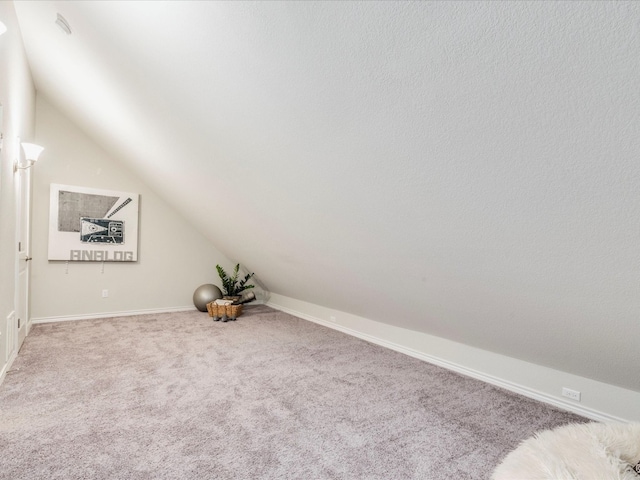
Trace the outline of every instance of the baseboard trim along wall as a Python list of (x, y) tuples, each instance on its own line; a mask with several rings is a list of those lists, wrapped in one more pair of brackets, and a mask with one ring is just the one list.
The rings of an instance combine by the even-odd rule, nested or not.
[(0, 385), (2, 384), (8, 372), (10, 372), (13, 363), (17, 357), (17, 353), (14, 351), (10, 356), (8, 359), (6, 363), (0, 372)]
[[(300, 318), (322, 325), (482, 381), (577, 414), (596, 421), (623, 423), (640, 421), (640, 393), (564, 372), (480, 349), (423, 333), (397, 327), (272, 293), (267, 305)], [(563, 386), (581, 392), (581, 402), (572, 401), (561, 396)]]
[(5, 352), (6, 358), (0, 358), (0, 365), (3, 365), (0, 371), (0, 385), (5, 380), (6, 375), (10, 370), (13, 363), (17, 356), (17, 350), (14, 346), (17, 341), (16, 334), (17, 336), (17, 326), (15, 322), (15, 311), (11, 311), (6, 318), (6, 324), (7, 326), (4, 337), (0, 336), (0, 341), (4, 342), (6, 348)]
[(81, 314), (65, 316), (42, 317), (38, 318), (31, 318), (31, 324), (39, 324), (46, 323), (85, 320), (107, 318), (140, 315), (165, 313), (186, 311), (195, 310), (195, 308), (192, 304), (191, 306), (175, 307), (169, 307), (157, 309), (146, 309), (129, 311), (111, 312), (88, 314)]

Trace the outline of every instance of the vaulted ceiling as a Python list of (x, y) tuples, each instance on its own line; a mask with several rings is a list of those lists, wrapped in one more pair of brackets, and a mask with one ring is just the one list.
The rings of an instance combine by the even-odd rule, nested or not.
[[(37, 90), (173, 205), (227, 255), (251, 269), (272, 292), (461, 342), (639, 391), (640, 379), (630, 365), (640, 365), (640, 350), (631, 339), (637, 331), (640, 310), (640, 2), (295, 2), (17, 1), (15, 5)], [(73, 34), (67, 35), (54, 23), (59, 12), (68, 21)]]

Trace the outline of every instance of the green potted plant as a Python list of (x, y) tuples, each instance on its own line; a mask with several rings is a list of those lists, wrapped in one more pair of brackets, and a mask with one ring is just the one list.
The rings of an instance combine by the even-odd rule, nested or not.
[(248, 274), (241, 280), (238, 279), (239, 275), (240, 264), (237, 263), (231, 276), (228, 276), (224, 269), (220, 265), (216, 265), (216, 269), (220, 277), (222, 284), (224, 297), (222, 298), (232, 300), (235, 302), (239, 302), (242, 292), (249, 289), (254, 288), (254, 285), (247, 285), (247, 283), (251, 277), (253, 277), (254, 273)]

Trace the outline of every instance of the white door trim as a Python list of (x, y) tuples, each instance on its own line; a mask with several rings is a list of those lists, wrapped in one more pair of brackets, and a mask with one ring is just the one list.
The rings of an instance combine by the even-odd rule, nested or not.
[[(16, 236), (15, 247), (17, 252), (16, 259), (15, 294), (15, 306), (16, 330), (15, 353), (17, 353), (29, 331), (31, 325), (29, 303), (30, 263), (30, 208), (31, 186), (31, 169), (20, 169), (15, 174), (15, 187), (16, 197), (15, 201), (16, 221)], [(19, 161), (21, 159), (22, 151), (19, 138), (18, 137), (14, 158)]]

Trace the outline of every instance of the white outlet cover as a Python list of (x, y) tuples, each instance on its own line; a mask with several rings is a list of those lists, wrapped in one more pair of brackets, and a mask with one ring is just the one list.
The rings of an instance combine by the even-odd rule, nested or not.
[(563, 387), (562, 391), (562, 395), (566, 397), (579, 402), (581, 399), (581, 392), (564, 387)]

